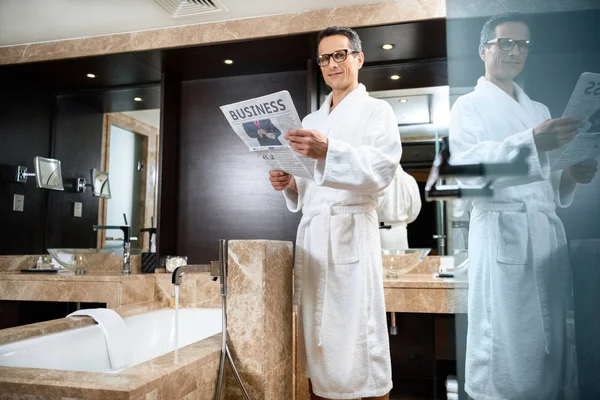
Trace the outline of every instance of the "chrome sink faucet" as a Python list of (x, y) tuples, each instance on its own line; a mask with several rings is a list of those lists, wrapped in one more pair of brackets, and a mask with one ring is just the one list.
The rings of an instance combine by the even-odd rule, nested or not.
[(119, 229), (123, 231), (123, 264), (122, 275), (130, 275), (131, 271), (130, 265), (131, 249), (131, 226), (127, 224), (127, 219), (125, 213), (123, 216), (125, 221), (125, 225), (94, 225), (93, 227), (94, 231), (103, 230), (115, 229)]

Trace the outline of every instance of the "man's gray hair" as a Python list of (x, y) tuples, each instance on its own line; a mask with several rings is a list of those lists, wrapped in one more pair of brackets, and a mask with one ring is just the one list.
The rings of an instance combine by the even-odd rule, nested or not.
[(350, 47), (352, 51), (362, 52), (362, 46), (361, 41), (357, 33), (353, 29), (345, 27), (332, 26), (327, 28), (320, 32), (317, 36), (317, 53), (318, 51), (318, 47), (321, 41), (325, 38), (330, 36), (341, 35), (345, 36), (349, 39), (350, 43)]
[(496, 35), (495, 31), (496, 27), (505, 23), (514, 22), (518, 22), (523, 23), (528, 26), (528, 21), (525, 15), (518, 13), (507, 13), (493, 16), (485, 22), (481, 31), (480, 38), (480, 44), (485, 44), (491, 40), (495, 39)]

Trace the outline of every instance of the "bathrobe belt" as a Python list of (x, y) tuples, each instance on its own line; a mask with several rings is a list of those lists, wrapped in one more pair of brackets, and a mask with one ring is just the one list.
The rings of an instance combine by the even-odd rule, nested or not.
[[(302, 245), (296, 247), (296, 253), (294, 265), (294, 304), (301, 305), (302, 291), (301, 293), (302, 281), (304, 274), (304, 267), (309, 258), (305, 258), (303, 253), (309, 244), (306, 236), (306, 230), (311, 220), (316, 216), (320, 215), (324, 217), (324, 221), (323, 232), (326, 234), (324, 240), (327, 251), (315, 251), (311, 248), (311, 258), (318, 264), (319, 272), (315, 316), (315, 327), (318, 346), (322, 346), (322, 328), (324, 309), (326, 302), (328, 273), (329, 265), (331, 218), (332, 215), (350, 214), (365, 214), (375, 210), (375, 204), (339, 205), (322, 204), (321, 206), (306, 207), (302, 208), (303, 216), (298, 229), (297, 244)], [(363, 245), (359, 247), (359, 262), (365, 262), (365, 258), (363, 254)]]
[[(551, 225), (560, 227), (562, 223), (555, 212), (555, 205), (538, 205), (532, 206), (525, 203), (478, 203), (474, 207), (486, 212), (525, 212), (528, 226), (528, 242), (527, 247), (532, 261), (534, 281), (545, 342), (545, 349), (546, 353), (550, 352), (552, 336), (550, 330), (550, 323), (551, 315), (548, 304), (549, 296), (548, 290), (544, 288), (543, 281), (545, 274), (545, 267), (550, 260), (545, 260), (539, 250), (539, 246), (535, 246), (534, 239), (547, 236), (548, 232), (536, 222), (535, 213), (537, 212), (545, 214), (548, 218)], [(558, 243), (566, 243), (566, 238), (563, 229), (557, 229)]]

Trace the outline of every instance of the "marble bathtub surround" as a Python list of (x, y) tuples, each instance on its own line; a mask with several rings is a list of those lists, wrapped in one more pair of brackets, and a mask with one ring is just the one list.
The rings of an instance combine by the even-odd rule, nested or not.
[(23, 399), (50, 400), (66, 398), (70, 399), (103, 400), (107, 399), (122, 400), (177, 400), (182, 399), (213, 400), (218, 368), (220, 349), (220, 334), (195, 343), (178, 350), (176, 354), (172, 352), (114, 374), (110, 374), (70, 371), (0, 367), (0, 399)]
[(13, 46), (0, 47), (0, 65), (120, 53), (166, 48), (172, 48), (225, 42), (320, 31), (328, 26), (337, 25), (357, 27), (380, 25), (446, 17), (446, 0), (398, 0), (373, 4), (350, 6), (288, 14), (276, 15), (176, 27), (119, 34)]
[[(0, 272), (0, 300), (9, 300), (91, 302), (106, 303), (108, 308), (114, 309), (123, 317), (161, 308), (174, 307), (173, 287), (171, 281), (171, 274), (162, 273), (150, 274), (133, 274), (125, 277), (119, 272), (91, 272), (83, 276), (56, 274), (28, 274), (5, 272)], [(208, 273), (187, 275), (180, 287), (180, 307), (221, 308), (220, 283), (211, 281)], [(71, 319), (61, 319), (8, 329), (0, 330), (0, 344), (12, 341), (74, 328), (95, 323), (91, 319), (81, 318), (75, 322)]]
[[(293, 391), (292, 332), (292, 270), (293, 252), (291, 242), (267, 241), (231, 241), (229, 249), (229, 346), (248, 391), (255, 399), (291, 399)], [(221, 342), (219, 334), (146, 362), (115, 374), (0, 367), (0, 399), (67, 399), (192, 400), (212, 400), (215, 393)], [(123, 277), (119, 272), (90, 274), (79, 276), (36, 276), (37, 282), (47, 284), (56, 283), (76, 285), (80, 283), (94, 283), (108, 285), (119, 285), (125, 282), (123, 298), (134, 298), (142, 288), (128, 283), (153, 284), (153, 301), (120, 306), (115, 309), (123, 317), (171, 306), (171, 274), (140, 274)], [(181, 287), (182, 302), (206, 307), (220, 305), (219, 282), (212, 282), (207, 273), (186, 276)], [(91, 318), (84, 317), (76, 319), (63, 319), (0, 331), (0, 344), (29, 337), (95, 324)], [(230, 372), (226, 376), (224, 398), (231, 399), (242, 398)], [(0, 282), (27, 283), (30, 275), (0, 272)]]
[[(293, 399), (292, 383), (292, 289), (293, 248), (291, 242), (257, 241), (230, 241), (228, 252), (228, 284), (229, 288), (228, 301), (228, 341), (232, 356), (250, 397), (254, 399)], [(225, 399), (242, 399), (241, 393), (231, 373), (226, 373)]]

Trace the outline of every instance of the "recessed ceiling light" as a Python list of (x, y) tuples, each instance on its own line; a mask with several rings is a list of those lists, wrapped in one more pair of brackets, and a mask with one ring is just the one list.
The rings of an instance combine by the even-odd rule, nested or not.
[(134, 101), (139, 102), (140, 102), (144, 100), (140, 97), (134, 97)]
[(382, 49), (386, 50), (390, 50), (395, 47), (394, 44), (392, 44), (387, 43), (385, 44), (381, 45)]
[(407, 99), (400, 99), (401, 104), (402, 103), (405, 103), (409, 100)]
[(92, 78), (90, 79), (96, 78), (96, 75), (92, 73), (88, 73), (87, 76), (88, 78)]
[(225, 59), (224, 62), (224, 63), (229, 65), (233, 64), (233, 60), (229, 59)]
[(390, 79), (395, 80), (399, 80), (400, 78), (400, 76), (395, 74), (393, 75), (392, 76), (391, 74)]

